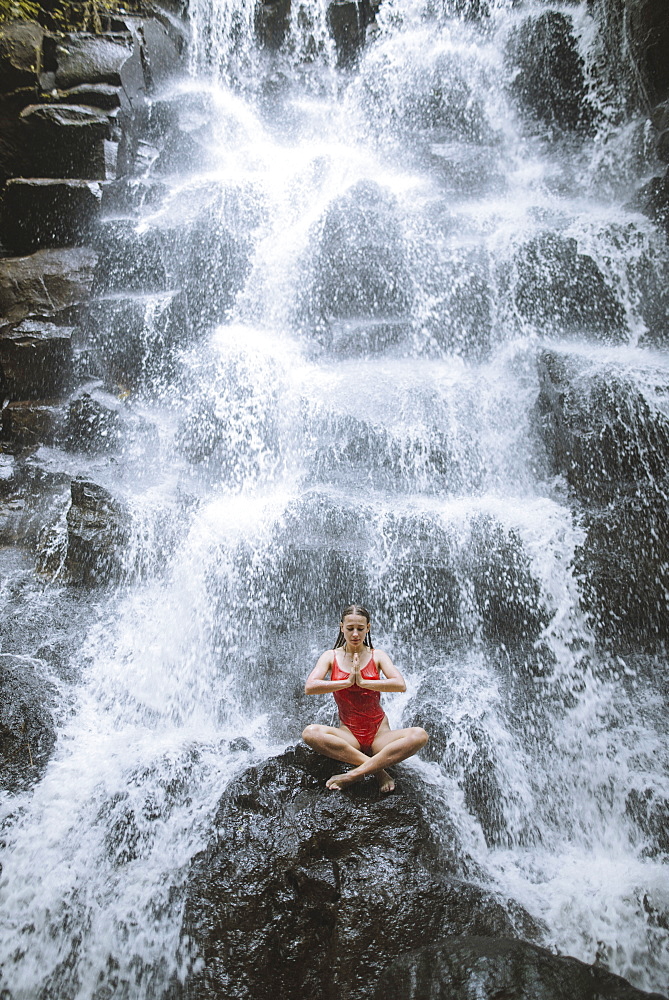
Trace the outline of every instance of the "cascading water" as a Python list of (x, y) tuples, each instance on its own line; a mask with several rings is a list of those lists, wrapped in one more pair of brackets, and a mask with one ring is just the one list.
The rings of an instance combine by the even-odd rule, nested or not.
[[(638, 135), (596, 91), (597, 31), (585, 7), (549, 7), (572, 20), (584, 64), (590, 122), (578, 140), (523, 128), (506, 53), (525, 18), (545, 16), (547, 5), (492, 4), (483, 22), (461, 20), (456, 5), (385, 0), (356, 69), (340, 70), (323, 3), (293, 4), (282, 49), (270, 55), (255, 44), (255, 3), (191, 4), (193, 79), (153, 102), (179, 138), (160, 205), (146, 204), (132, 224), (139, 239), (160, 244), (169, 289), (132, 288), (147, 337), (133, 354), (136, 405), (154, 430), (149, 451), (131, 442), (116, 470), (99, 460), (128, 501), (133, 521), (121, 585), (79, 606), (68, 677), (59, 676), (60, 707), (58, 751), (35, 790), (3, 799), (1, 979), (12, 1000), (160, 997), (178, 967), (182, 891), (190, 860), (206, 844), (219, 795), (240, 768), (294, 741), (307, 721), (329, 721), (332, 706), (301, 697), (302, 682), (317, 654), (331, 642), (338, 608), (356, 598), (373, 608), (375, 641), (389, 650), (408, 678), (408, 694), (386, 699), (392, 724), (424, 724), (432, 736), (426, 760), (413, 762), (447, 804), (465, 847), (502, 897), (521, 903), (543, 928), (542, 944), (585, 961), (602, 963), (643, 989), (664, 989), (669, 973), (666, 838), (660, 821), (669, 786), (659, 661), (643, 647), (603, 654), (581, 605), (578, 566), (587, 531), (548, 455), (538, 413), (542, 351), (591, 373), (626, 379), (651, 413), (666, 414), (667, 355), (648, 346), (653, 321), (645, 306), (667, 277), (667, 252), (652, 224), (624, 204), (645, 163)], [(57, 573), (48, 590), (52, 619), (42, 610), (42, 649), (71, 600)], [(164, 332), (176, 289), (185, 290), (188, 336)], [(41, 656), (31, 632), (5, 644), (3, 651)], [(45, 591), (24, 582), (23, 608), (35, 614)], [(170, 348), (170, 364), (157, 370), (151, 358)], [(1, 595), (7, 607), (18, 600), (16, 586)]]

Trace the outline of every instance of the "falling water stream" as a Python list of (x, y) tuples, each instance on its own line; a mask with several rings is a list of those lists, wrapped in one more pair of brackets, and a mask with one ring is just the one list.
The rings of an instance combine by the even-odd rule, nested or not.
[[(333, 641), (338, 608), (355, 598), (372, 608), (375, 642), (389, 650), (408, 678), (407, 693), (386, 698), (392, 724), (424, 723), (432, 735), (428, 759), (408, 762), (446, 803), (464, 845), (501, 899), (521, 904), (539, 924), (543, 946), (611, 969), (641, 988), (665, 990), (669, 976), (669, 887), (662, 845), (629, 811), (630, 795), (669, 799), (666, 724), (658, 658), (602, 654), (581, 608), (574, 558), (585, 534), (537, 429), (538, 357), (545, 346), (589, 370), (623, 374), (663, 413), (667, 404), (652, 388), (669, 380), (667, 355), (647, 345), (641, 274), (666, 277), (666, 250), (652, 224), (626, 204), (645, 166), (640, 135), (595, 88), (598, 28), (584, 6), (550, 6), (572, 18), (598, 124), (586, 139), (564, 142), (527, 133), (510, 93), (504, 43), (523, 18), (547, 8), (497, 0), (481, 24), (416, 0), (386, 0), (357, 66), (339, 69), (322, 0), (294, 3), (286, 42), (278, 55), (257, 48), (253, 1), (190, 4), (192, 75), (160, 99), (194, 149), (165, 177), (165, 195), (133, 217), (136, 233), (146, 239), (203, 233), (204, 254), (170, 264), (175, 282), (186, 274), (194, 326), (167, 372), (138, 381), (133, 403), (152, 430), (151, 449), (130, 442), (117, 462), (69, 457), (69, 471), (97, 474), (125, 497), (134, 518), (123, 583), (84, 598), (67, 652), (72, 674), (59, 673), (59, 744), (44, 777), (33, 790), (0, 802), (5, 853), (0, 884), (0, 976), (12, 1000), (160, 997), (178, 965), (182, 890), (192, 857), (206, 845), (220, 793), (238, 771), (294, 742), (307, 721), (330, 721), (332, 705), (302, 696), (303, 680), (319, 652)], [(573, 240), (596, 263), (618, 305), (616, 337), (604, 336), (595, 311), (575, 323), (522, 308), (523, 252), (546, 233)], [(25, 584), (18, 612), (39, 617), (43, 649), (58, 618), (70, 617), (68, 588), (59, 582)], [(160, 293), (147, 289), (147, 352), (153, 351)], [(39, 659), (38, 642), (10, 649)], [(16, 581), (1, 598), (18, 602)], [(60, 461), (42, 448), (43, 463)]]

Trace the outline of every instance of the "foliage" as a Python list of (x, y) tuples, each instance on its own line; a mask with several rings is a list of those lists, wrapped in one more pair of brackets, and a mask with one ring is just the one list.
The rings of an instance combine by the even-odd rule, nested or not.
[(116, 14), (121, 16), (129, 11), (140, 12), (144, 6), (141, 0), (131, 0), (125, 3), (121, 0), (45, 0), (41, 3), (30, 0), (0, 0), (0, 22), (12, 20), (25, 20), (36, 21), (54, 31), (88, 31), (100, 33), (105, 29), (105, 20)]

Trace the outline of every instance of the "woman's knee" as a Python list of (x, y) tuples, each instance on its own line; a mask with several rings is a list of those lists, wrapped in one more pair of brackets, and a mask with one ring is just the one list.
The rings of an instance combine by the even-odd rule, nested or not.
[(412, 727), (409, 732), (412, 739), (417, 750), (425, 746), (429, 739), (427, 732), (422, 727)]
[(321, 734), (322, 727), (316, 724), (309, 724), (304, 730), (302, 734), (302, 738), (305, 743), (310, 746), (317, 742)]

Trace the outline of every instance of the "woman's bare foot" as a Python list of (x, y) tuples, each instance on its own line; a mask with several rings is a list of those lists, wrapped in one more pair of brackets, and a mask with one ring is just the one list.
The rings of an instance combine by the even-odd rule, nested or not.
[(346, 773), (335, 775), (330, 778), (326, 781), (326, 787), (332, 790), (340, 790), (347, 785), (352, 784), (361, 779), (365, 775), (357, 775), (354, 770)]
[(388, 794), (394, 791), (395, 787), (395, 783), (388, 771), (382, 770), (376, 773), (376, 777), (379, 787), (379, 791), (383, 794)]

